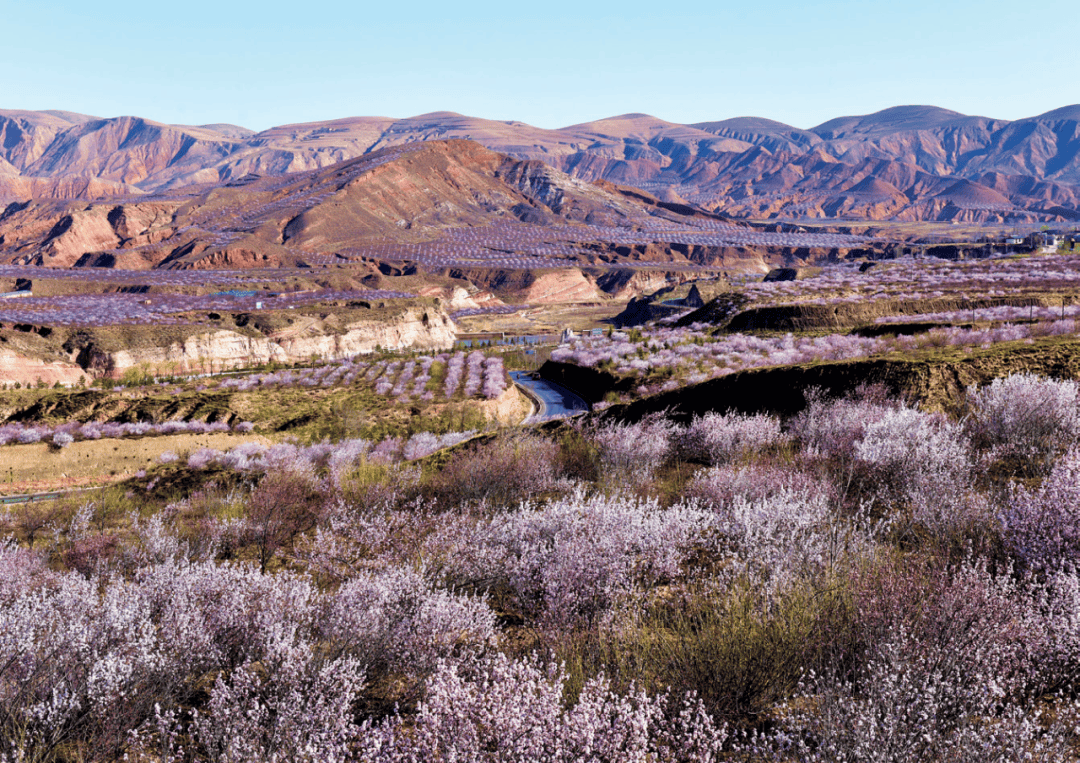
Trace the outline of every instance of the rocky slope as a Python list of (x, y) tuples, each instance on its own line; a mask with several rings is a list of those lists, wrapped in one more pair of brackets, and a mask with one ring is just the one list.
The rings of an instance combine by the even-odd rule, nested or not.
[[(742, 268), (742, 259), (761, 259), (747, 244), (732, 246), (693, 242), (758, 240), (759, 229), (605, 182), (587, 183), (535, 160), (520, 160), (487, 149), (470, 140), (424, 142), (386, 149), (322, 169), (269, 178), (253, 177), (169, 194), (94, 201), (37, 199), (9, 204), (0, 215), (0, 263), (61, 268), (78, 267), (200, 269), (359, 264), (386, 275), (404, 275), (421, 267), (432, 274), (450, 267), (541, 268), (634, 262)], [(801, 233), (802, 240), (782, 243), (813, 248), (823, 238)]]
[(437, 300), (422, 300), (378, 312), (367, 319), (354, 315), (346, 321), (327, 313), (324, 317), (295, 316), (289, 325), (269, 331), (256, 328), (259, 322), (239, 321), (247, 326), (247, 331), (184, 326), (164, 330), (151, 327), (130, 327), (121, 335), (108, 329), (77, 329), (60, 327), (36, 331), (32, 326), (0, 325), (0, 384), (33, 384), (37, 382), (74, 384), (82, 377), (120, 377), (130, 368), (141, 367), (156, 373), (181, 373), (218, 371), (269, 362), (294, 363), (311, 359), (344, 357), (385, 349), (447, 349), (456, 340), (456, 325)]
[[(900, 106), (869, 115), (838, 118), (807, 130), (751, 116), (682, 126), (646, 115), (630, 114), (549, 131), (514, 121), (493, 121), (443, 111), (405, 119), (366, 117), (281, 126), (257, 134), (232, 125), (174, 126), (134, 117), (103, 119), (61, 112), (0, 112), (0, 200), (92, 198), (159, 191), (193, 185), (314, 170), (380, 150), (426, 141), (463, 138), (522, 160), (538, 160), (586, 181), (602, 179), (649, 190), (665, 202), (684, 201), (743, 217), (808, 217), (956, 221), (1080, 219), (1080, 106), (1069, 106), (1016, 122), (970, 116), (930, 106)], [(952, 192), (958, 179), (970, 180), (978, 192)]]

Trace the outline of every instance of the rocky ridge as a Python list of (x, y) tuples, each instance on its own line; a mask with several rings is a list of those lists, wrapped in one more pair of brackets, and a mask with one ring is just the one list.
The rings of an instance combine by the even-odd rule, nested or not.
[[(272, 176), (318, 169), (384, 149), (432, 140), (469, 139), (521, 160), (540, 161), (584, 180), (604, 180), (645, 189), (668, 202), (688, 201), (701, 207), (743, 217), (807, 217), (918, 220), (996, 221), (1080, 219), (1080, 106), (1069, 106), (1026, 119), (1011, 121), (964, 115), (931, 106), (900, 106), (869, 115), (838, 118), (807, 130), (752, 116), (683, 126), (641, 114), (628, 114), (551, 131), (515, 121), (494, 121), (444, 111), (405, 119), (362, 117), (276, 127), (256, 134), (230, 125), (174, 126), (135, 117), (103, 119), (61, 112), (0, 112), (0, 199), (85, 198), (156, 192), (198, 184), (241, 181), (253, 175)], [(961, 177), (980, 187), (977, 194), (952, 188)], [(1000, 195), (977, 198), (988, 190)]]
[[(191, 330), (183, 337), (162, 341), (148, 340), (118, 344), (96, 335), (95, 330), (57, 330), (50, 332), (48, 344), (34, 334), (0, 330), (0, 384), (33, 384), (40, 380), (50, 386), (57, 381), (68, 386), (84, 378), (108, 377), (119, 378), (130, 368), (140, 367), (162, 374), (218, 371), (271, 362), (294, 363), (316, 358), (337, 358), (369, 353), (378, 349), (448, 349), (456, 340), (456, 325), (438, 303), (406, 306), (390, 317), (351, 321), (340, 326), (335, 320), (303, 319), (295, 325), (264, 334), (231, 330)], [(34, 341), (18, 342), (24, 337)]]
[[(421, 267), (430, 274), (467, 262), (481, 268), (543, 268), (641, 263), (760, 271), (763, 247), (693, 243), (706, 240), (751, 240), (759, 229), (680, 204), (664, 202), (648, 193), (602, 181), (590, 184), (535, 160), (521, 160), (486, 149), (473, 141), (448, 140), (390, 148), (320, 170), (192, 188), (170, 194), (94, 201), (37, 199), (9, 204), (0, 215), (0, 263), (57, 268), (100, 267), (139, 270), (158, 268), (182, 270), (299, 267), (348, 264), (387, 276), (405, 275)], [(771, 247), (783, 257), (829, 256), (829, 246), (812, 252), (819, 238), (802, 232), (807, 252)]]

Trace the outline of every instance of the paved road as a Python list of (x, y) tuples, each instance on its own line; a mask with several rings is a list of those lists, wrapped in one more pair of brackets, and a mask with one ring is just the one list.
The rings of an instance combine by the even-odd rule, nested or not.
[(38, 493), (0, 496), (0, 506), (23, 503), (30, 503), (56, 500), (64, 497), (70, 495), (104, 489), (101, 487), (92, 487), (88, 488), (79, 488)]
[(530, 423), (556, 417), (568, 416), (589, 411), (591, 406), (577, 394), (558, 384), (544, 379), (533, 379), (527, 372), (519, 371), (510, 372), (511, 377), (516, 384), (529, 390), (541, 403), (540, 410), (523, 423)]

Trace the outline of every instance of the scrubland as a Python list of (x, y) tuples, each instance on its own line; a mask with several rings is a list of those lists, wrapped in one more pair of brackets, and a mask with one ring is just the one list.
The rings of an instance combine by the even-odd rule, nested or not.
[[(449, 352), (445, 357), (390, 357), (144, 387), (121, 405), (128, 390), (26, 393), (6, 413), (13, 436), (46, 424), (55, 451), (111, 425), (117, 438), (169, 435), (115, 427), (216, 420), (258, 440), (162, 454), (140, 474), (104, 491), (6, 508), (0, 550), (0, 757), (15, 761), (666, 761), (1060, 761), (1080, 758), (1080, 384), (1065, 377), (1069, 364), (1015, 372), (958, 390), (945, 406), (873, 379), (853, 380), (844, 393), (805, 386), (798, 406), (736, 413), (737, 401), (718, 398), (697, 414), (618, 405), (576, 420), (493, 429), (463, 412), (504, 394), (503, 359)], [(643, 387), (625, 394), (648, 399), (671, 380), (670, 394), (692, 394), (714, 376), (761, 373), (759, 366), (844, 364), (853, 358), (912, 359), (1050, 345), (1071, 353), (1071, 317), (1033, 314), (1026, 323), (990, 313), (965, 326), (935, 314), (935, 330), (877, 336), (831, 332), (727, 332), (722, 322), (680, 328), (652, 326), (563, 345), (552, 359), (586, 365)], [(1072, 278), (1071, 263), (1058, 263), (1053, 288)], [(180, 407), (143, 403), (160, 395)]]
[(713, 413), (681, 424), (658, 415), (631, 424), (612, 419), (496, 433), (408, 462), (362, 440), (308, 447), (280, 446), (165, 463), (118, 489), (64, 502), (11, 507), (5, 520), (1, 695), (5, 755), (18, 760), (576, 760), (1062, 760), (1074, 755), (1080, 651), (1076, 473), (1080, 466), (1080, 386), (1017, 374), (967, 393), (961, 418), (926, 413), (872, 385), (837, 400), (809, 391), (806, 409), (794, 417)]

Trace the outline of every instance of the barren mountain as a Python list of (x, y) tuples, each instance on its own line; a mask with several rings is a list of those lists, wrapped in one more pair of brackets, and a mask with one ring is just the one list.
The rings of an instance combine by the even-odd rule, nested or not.
[(657, 199), (645, 193), (604, 182), (591, 185), (536, 160), (523, 161), (487, 149), (472, 141), (426, 141), (390, 148), (321, 169), (268, 178), (254, 176), (169, 194), (143, 195), (94, 202), (39, 199), (9, 205), (0, 217), (0, 263), (54, 267), (91, 266), (129, 269), (306, 266), (360, 262), (389, 274), (401, 274), (419, 266), (432, 273), (450, 267), (527, 268), (619, 263), (625, 261), (763, 268), (765, 263), (752, 247), (758, 243), (834, 253), (858, 245), (838, 237), (769, 233)]
[[(276, 176), (319, 169), (385, 149), (434, 140), (467, 139), (522, 160), (538, 160), (585, 181), (603, 180), (644, 189), (663, 201), (690, 204), (736, 216), (793, 218), (814, 217), (1014, 221), (1080, 219), (1080, 105), (1013, 122), (966, 115), (930, 106), (901, 106), (868, 115), (835, 118), (808, 131), (754, 116), (682, 126), (642, 114), (628, 114), (550, 131), (519, 122), (486, 120), (444, 111), (405, 119), (362, 117), (277, 127), (256, 134), (234, 125), (176, 126), (133, 117), (103, 119), (64, 112), (0, 112), (0, 200), (91, 198), (148, 193), (257, 176)], [(962, 178), (982, 188), (956, 184)]]

